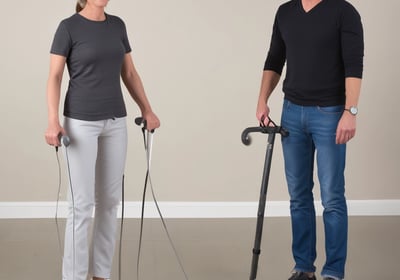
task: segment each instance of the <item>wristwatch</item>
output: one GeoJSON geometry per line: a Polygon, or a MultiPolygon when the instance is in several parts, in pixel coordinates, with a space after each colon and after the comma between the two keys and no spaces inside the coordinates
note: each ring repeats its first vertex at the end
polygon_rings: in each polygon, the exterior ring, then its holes
{"type": "Polygon", "coordinates": [[[355,106],[351,106],[350,108],[346,109],[343,110],[350,112],[350,114],[353,114],[351,115],[356,116],[358,112],[358,108],[355,106]]]}

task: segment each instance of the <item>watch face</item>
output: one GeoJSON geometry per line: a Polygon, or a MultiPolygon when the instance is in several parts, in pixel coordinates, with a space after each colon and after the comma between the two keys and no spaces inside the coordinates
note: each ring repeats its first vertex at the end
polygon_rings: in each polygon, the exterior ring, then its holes
{"type": "Polygon", "coordinates": [[[359,112],[358,111],[357,107],[350,107],[350,113],[354,115],[355,115],[359,112]]]}

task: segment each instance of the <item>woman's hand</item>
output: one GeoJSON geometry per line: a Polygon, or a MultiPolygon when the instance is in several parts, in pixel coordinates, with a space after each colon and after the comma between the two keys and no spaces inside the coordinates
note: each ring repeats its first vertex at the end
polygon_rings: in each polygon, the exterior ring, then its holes
{"type": "Polygon", "coordinates": [[[157,116],[151,111],[141,115],[143,116],[143,117],[146,121],[146,129],[150,131],[160,127],[160,122],[157,116]]]}
{"type": "Polygon", "coordinates": [[[54,124],[49,124],[49,125],[45,133],[45,137],[47,144],[57,147],[61,145],[60,140],[60,135],[65,135],[66,133],[62,126],[58,123],[54,124]]]}

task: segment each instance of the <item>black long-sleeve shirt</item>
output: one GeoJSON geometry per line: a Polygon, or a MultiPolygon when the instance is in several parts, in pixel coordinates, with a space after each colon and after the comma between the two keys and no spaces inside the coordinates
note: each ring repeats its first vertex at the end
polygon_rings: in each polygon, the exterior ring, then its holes
{"type": "Polygon", "coordinates": [[[285,98],[297,104],[307,106],[332,106],[345,104],[345,77],[351,77],[362,78],[364,49],[363,36],[363,30],[360,15],[351,4],[343,0],[323,0],[309,12],[304,11],[301,0],[293,0],[280,6],[276,14],[269,52],[265,63],[264,70],[272,70],[281,75],[285,60],[287,65],[286,76],[283,85],[283,90],[285,94],[285,98]]]}

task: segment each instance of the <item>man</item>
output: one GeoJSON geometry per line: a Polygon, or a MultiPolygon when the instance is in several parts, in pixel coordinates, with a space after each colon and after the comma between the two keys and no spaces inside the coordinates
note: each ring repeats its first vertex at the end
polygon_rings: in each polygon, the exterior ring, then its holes
{"type": "Polygon", "coordinates": [[[289,190],[293,240],[292,249],[295,265],[293,272],[289,280],[302,280],[315,279],[316,239],[316,223],[313,193],[313,175],[314,159],[316,157],[322,204],[324,208],[323,217],[325,232],[326,261],[321,273],[324,280],[339,280],[344,278],[347,247],[348,216],[345,195],[344,171],[345,165],[346,143],[355,136],[357,108],[360,92],[363,67],[363,29],[360,16],[354,7],[344,0],[292,0],[280,6],[276,14],[269,52],[265,63],[256,115],[259,121],[263,122],[269,114],[268,99],[279,81],[285,61],[287,66],[285,79],[283,83],[284,100],[281,125],[289,131],[290,135],[282,139],[286,178],[289,190]]]}

